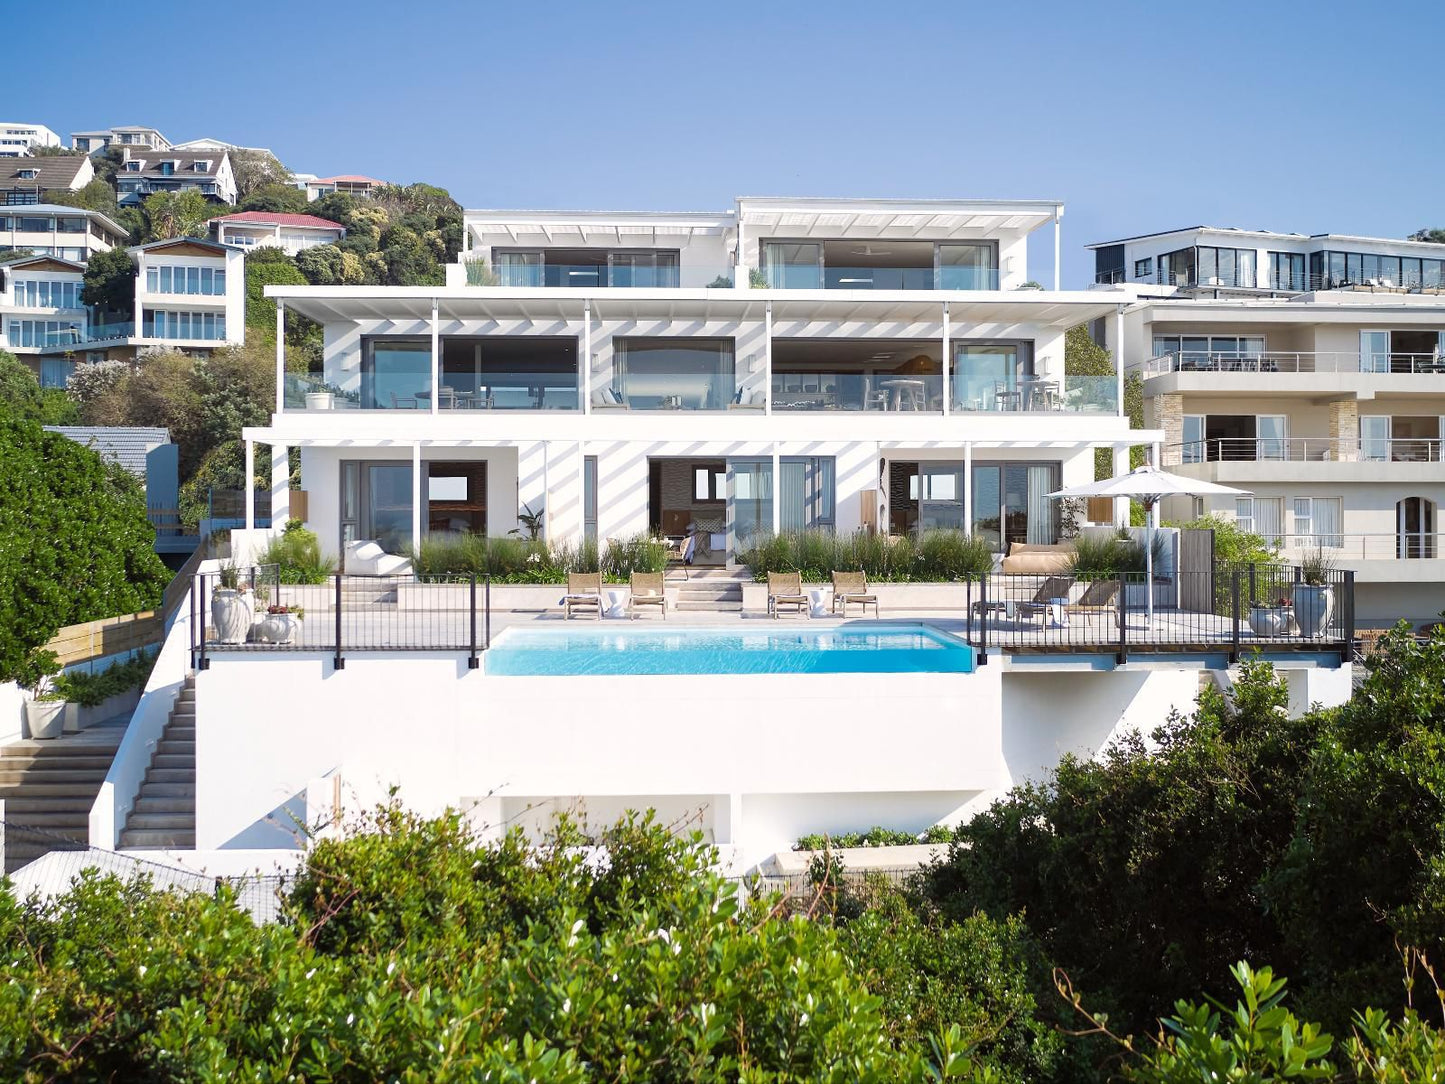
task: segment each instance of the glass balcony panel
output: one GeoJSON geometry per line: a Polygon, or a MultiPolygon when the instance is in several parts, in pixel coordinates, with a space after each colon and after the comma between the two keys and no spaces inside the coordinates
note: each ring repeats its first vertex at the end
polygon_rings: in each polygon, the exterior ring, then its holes
{"type": "Polygon", "coordinates": [[[439,408],[443,410],[577,410],[579,405],[576,373],[544,373],[512,371],[484,371],[479,374],[444,373],[439,408]]]}
{"type": "Polygon", "coordinates": [[[429,409],[431,392],[431,356],[429,343],[372,341],[366,345],[362,362],[360,404],[363,409],[429,409]]]}
{"type": "Polygon", "coordinates": [[[732,340],[696,339],[619,339],[614,342],[614,379],[611,397],[633,410],[725,410],[736,398],[737,384],[732,340]]]}
{"type": "Polygon", "coordinates": [[[932,267],[896,267],[834,266],[830,265],[824,270],[824,288],[831,289],[891,290],[930,290],[935,288],[935,273],[932,267]]]}
{"type": "Polygon", "coordinates": [[[913,412],[942,413],[943,385],[941,373],[917,374],[838,372],[810,372],[806,373],[774,373],[772,379],[772,407],[776,411],[913,412]]]}

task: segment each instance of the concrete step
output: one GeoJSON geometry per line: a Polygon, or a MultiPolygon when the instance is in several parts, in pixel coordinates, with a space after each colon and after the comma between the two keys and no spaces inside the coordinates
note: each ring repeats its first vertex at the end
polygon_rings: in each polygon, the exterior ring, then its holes
{"type": "Polygon", "coordinates": [[[148,773],[146,779],[148,783],[159,783],[194,784],[195,778],[195,772],[193,767],[152,767],[148,773]]]}
{"type": "Polygon", "coordinates": [[[181,812],[141,812],[131,814],[126,830],[167,830],[194,831],[194,814],[181,812]]]}
{"type": "Polygon", "coordinates": [[[93,802],[103,778],[97,781],[78,783],[53,783],[48,781],[41,783],[28,783],[18,786],[0,786],[0,800],[5,800],[7,809],[11,808],[10,803],[18,800],[46,798],[74,798],[93,802]]]}
{"type": "Polygon", "coordinates": [[[28,791],[17,797],[4,797],[6,819],[13,819],[18,816],[33,813],[69,812],[80,811],[87,816],[94,801],[94,794],[89,792],[77,795],[55,796],[32,796],[28,791]]]}
{"type": "Polygon", "coordinates": [[[195,807],[194,796],[180,796],[176,797],[141,797],[137,799],[134,808],[134,814],[174,813],[187,814],[193,821],[195,807]]]}
{"type": "Polygon", "coordinates": [[[12,816],[11,810],[7,802],[6,817],[11,823],[22,826],[38,828],[46,830],[88,828],[89,816],[89,809],[51,812],[28,812],[12,816]]]}
{"type": "Polygon", "coordinates": [[[742,608],[742,602],[706,601],[691,601],[679,600],[675,608],[679,611],[706,612],[740,612],[742,608]]]}
{"type": "Polygon", "coordinates": [[[170,715],[170,720],[175,721],[185,720],[194,723],[196,715],[194,703],[189,705],[177,705],[172,711],[170,715]]]}
{"type": "Polygon", "coordinates": [[[193,774],[195,765],[194,752],[181,754],[169,753],[160,748],[152,759],[152,771],[168,769],[181,769],[189,771],[193,774]]]}
{"type": "Polygon", "coordinates": [[[0,772],[12,771],[75,771],[89,769],[96,769],[107,772],[113,760],[113,755],[69,756],[40,756],[13,756],[0,758],[0,772]]]}
{"type": "Polygon", "coordinates": [[[173,724],[165,730],[162,739],[163,743],[172,741],[193,746],[195,742],[195,726],[178,726],[173,724]]]}
{"type": "Polygon", "coordinates": [[[113,756],[120,743],[120,735],[108,733],[99,738],[92,737],[90,732],[48,740],[24,739],[0,747],[0,767],[13,760],[40,757],[51,759],[69,759],[75,757],[113,756]]]}
{"type": "Polygon", "coordinates": [[[186,797],[193,800],[195,795],[195,786],[192,772],[192,779],[188,782],[161,782],[149,781],[142,783],[138,793],[138,798],[167,798],[186,797]]]}
{"type": "Polygon", "coordinates": [[[136,830],[126,829],[121,834],[121,847],[137,849],[194,849],[194,831],[188,831],[167,829],[157,830],[136,830]]]}
{"type": "Polygon", "coordinates": [[[108,769],[108,767],[82,770],[65,770],[53,769],[30,771],[12,771],[0,770],[0,790],[39,783],[54,784],[80,784],[85,783],[97,786],[103,782],[108,769]]]}

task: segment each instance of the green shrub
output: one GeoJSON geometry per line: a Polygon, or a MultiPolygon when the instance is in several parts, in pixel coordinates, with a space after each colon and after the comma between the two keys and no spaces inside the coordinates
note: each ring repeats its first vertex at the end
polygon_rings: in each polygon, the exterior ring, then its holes
{"type": "Polygon", "coordinates": [[[820,850],[830,847],[836,849],[866,847],[899,846],[923,843],[938,843],[951,842],[955,837],[955,830],[946,826],[934,825],[917,834],[876,826],[864,832],[842,833],[835,835],[816,833],[801,836],[794,845],[794,850],[820,850]]]}
{"type": "Polygon", "coordinates": [[[756,582],[765,582],[769,572],[800,572],[805,582],[830,582],[833,571],[863,571],[871,582],[950,582],[991,572],[995,558],[987,541],[952,530],[929,530],[916,540],[911,536],[886,537],[861,531],[846,536],[825,530],[811,529],[797,532],[765,533],[745,539],[737,555],[739,562],[747,565],[756,582]]]}
{"type": "Polygon", "coordinates": [[[466,532],[435,532],[423,539],[419,550],[407,550],[420,577],[491,576],[493,582],[517,584],[564,584],[569,572],[602,572],[609,582],[626,582],[632,571],[663,572],[666,567],[666,547],[644,535],[610,540],[601,554],[595,541],[587,540],[579,545],[552,543],[513,536],[493,537],[466,532]]]}
{"type": "Polygon", "coordinates": [[[323,584],[335,574],[336,560],[321,553],[319,541],[315,533],[305,528],[301,520],[291,519],[286,525],[282,534],[272,539],[258,560],[258,564],[276,566],[279,582],[283,584],[323,584]]]}
{"type": "Polygon", "coordinates": [[[97,706],[109,698],[144,686],[154,666],[157,652],[144,650],[126,661],[115,663],[98,673],[72,671],[59,675],[53,682],[53,691],[61,699],[87,707],[97,706]]]}

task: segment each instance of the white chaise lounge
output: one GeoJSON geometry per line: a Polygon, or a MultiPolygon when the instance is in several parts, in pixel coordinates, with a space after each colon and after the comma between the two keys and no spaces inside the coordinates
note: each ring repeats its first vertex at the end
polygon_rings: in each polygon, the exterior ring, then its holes
{"type": "Polygon", "coordinates": [[[408,575],[413,572],[410,558],[386,553],[375,540],[356,540],[346,544],[344,558],[344,572],[349,575],[362,576],[389,576],[408,575]]]}

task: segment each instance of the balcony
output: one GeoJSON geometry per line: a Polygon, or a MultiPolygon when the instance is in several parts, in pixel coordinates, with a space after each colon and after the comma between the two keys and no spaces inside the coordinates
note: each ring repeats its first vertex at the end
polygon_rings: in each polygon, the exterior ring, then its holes
{"type": "MultiPolygon", "coordinates": [[[[539,374],[489,373],[476,381],[462,381],[449,374],[441,388],[437,408],[442,411],[509,411],[524,410],[575,411],[579,409],[578,390],[574,382],[569,384],[548,383],[539,374]]],[[[432,399],[429,376],[421,386],[409,385],[401,394],[394,390],[365,396],[357,390],[347,390],[315,377],[287,373],[285,377],[283,403],[284,412],[325,412],[342,410],[413,411],[430,411],[432,399]]]]}
{"type": "Polygon", "coordinates": [[[813,263],[786,264],[772,263],[761,274],[763,284],[772,289],[885,290],[896,291],[961,290],[999,290],[999,269],[995,267],[948,267],[824,266],[813,263]]]}
{"type": "Polygon", "coordinates": [[[1437,438],[1383,438],[1345,439],[1326,437],[1269,437],[1211,438],[1172,445],[1166,449],[1170,462],[1182,464],[1256,462],[1329,462],[1440,463],[1442,441],[1437,438]]]}
{"type": "Polygon", "coordinates": [[[1144,377],[1151,377],[1174,373],[1269,374],[1294,373],[1445,374],[1445,356],[1438,352],[1288,352],[1268,351],[1245,353],[1222,353],[1182,351],[1166,353],[1149,359],[1141,366],[1144,377]]]}
{"type": "Polygon", "coordinates": [[[1321,550],[1326,556],[1339,561],[1360,561],[1433,560],[1445,557],[1445,537],[1438,532],[1407,531],[1396,533],[1314,534],[1277,535],[1269,539],[1288,557],[1304,557],[1321,550]]]}

